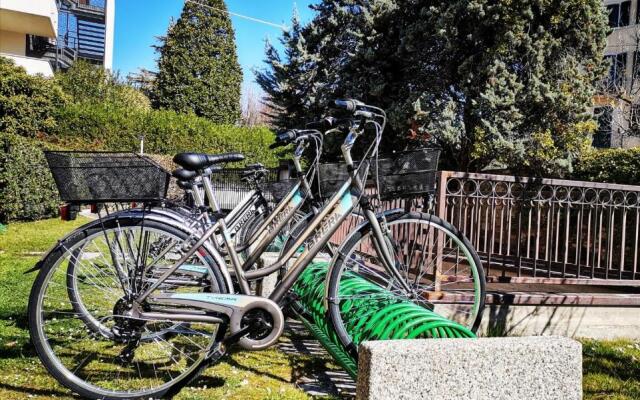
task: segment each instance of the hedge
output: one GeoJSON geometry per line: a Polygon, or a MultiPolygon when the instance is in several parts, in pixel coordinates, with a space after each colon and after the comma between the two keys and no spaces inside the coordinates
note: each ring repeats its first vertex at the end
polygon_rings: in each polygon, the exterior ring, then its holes
{"type": "Polygon", "coordinates": [[[171,156],[177,152],[190,151],[215,153],[236,151],[244,153],[248,163],[261,162],[269,166],[276,166],[279,159],[285,156],[286,151],[273,152],[267,148],[274,140],[272,132],[265,128],[248,128],[230,125],[218,125],[206,119],[166,110],[150,110],[148,99],[140,92],[120,82],[116,75],[80,62],[69,71],[52,79],[29,75],[10,60],[0,57],[0,223],[15,220],[33,220],[57,215],[59,201],[56,189],[42,152],[43,147],[76,150],[139,151],[139,136],[145,135],[145,152],[171,156]]]}
{"type": "Polygon", "coordinates": [[[65,105],[67,98],[60,86],[53,80],[38,76],[32,76],[27,74],[24,68],[16,66],[12,60],[0,56],[0,132],[17,134],[23,136],[31,137],[48,132],[56,126],[55,112],[65,105]]]}
{"type": "Polygon", "coordinates": [[[191,114],[181,114],[168,110],[152,110],[148,111],[115,107],[108,104],[73,104],[66,107],[58,113],[57,127],[53,136],[49,139],[64,147],[80,150],[107,150],[138,151],[140,134],[145,136],[145,152],[170,155],[185,151],[208,152],[212,153],[238,151],[247,156],[247,162],[261,162],[270,166],[277,166],[278,159],[283,157],[284,153],[269,151],[268,146],[273,142],[274,136],[271,131],[263,127],[250,128],[230,125],[220,125],[191,114]]]}
{"type": "Polygon", "coordinates": [[[0,223],[5,223],[14,220],[35,220],[55,216],[58,212],[59,200],[57,190],[42,151],[41,145],[34,141],[14,134],[0,133],[0,223]]]}
{"type": "Polygon", "coordinates": [[[598,150],[594,149],[584,154],[576,163],[573,175],[574,179],[598,182],[616,183],[621,184],[640,185],[640,147],[626,149],[610,149],[598,150]]]}

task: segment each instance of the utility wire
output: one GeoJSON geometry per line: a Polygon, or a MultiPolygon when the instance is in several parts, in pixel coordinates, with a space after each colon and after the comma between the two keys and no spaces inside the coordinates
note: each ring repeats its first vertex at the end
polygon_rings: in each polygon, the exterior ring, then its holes
{"type": "Polygon", "coordinates": [[[190,0],[185,0],[185,3],[191,3],[216,11],[222,13],[226,13],[230,15],[245,19],[251,21],[278,28],[286,31],[290,28],[285,25],[278,24],[268,21],[236,13],[226,10],[213,7],[196,1],[190,0]]]}

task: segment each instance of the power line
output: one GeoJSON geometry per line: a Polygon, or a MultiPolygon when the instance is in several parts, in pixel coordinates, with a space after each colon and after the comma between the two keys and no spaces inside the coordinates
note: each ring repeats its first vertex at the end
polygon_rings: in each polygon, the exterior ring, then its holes
{"type": "Polygon", "coordinates": [[[245,19],[251,21],[278,28],[286,31],[290,28],[285,25],[275,23],[257,18],[236,13],[227,10],[216,8],[206,4],[191,0],[185,0],[185,3],[189,2],[221,13],[226,13],[230,15],[245,19]]]}

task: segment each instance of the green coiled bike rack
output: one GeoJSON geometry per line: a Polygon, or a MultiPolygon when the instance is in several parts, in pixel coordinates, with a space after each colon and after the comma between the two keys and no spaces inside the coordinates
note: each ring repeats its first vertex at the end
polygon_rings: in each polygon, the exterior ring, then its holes
{"type": "MultiPolygon", "coordinates": [[[[345,328],[356,346],[365,341],[380,340],[430,338],[474,338],[475,334],[463,326],[447,319],[432,311],[401,298],[353,273],[345,273],[342,278],[339,295],[342,300],[340,304],[345,328]]],[[[309,265],[292,290],[297,296],[296,310],[300,319],[338,363],[355,379],[357,372],[357,362],[342,345],[327,319],[327,311],[324,304],[325,292],[325,285],[328,263],[324,262],[316,262],[309,265]]]]}

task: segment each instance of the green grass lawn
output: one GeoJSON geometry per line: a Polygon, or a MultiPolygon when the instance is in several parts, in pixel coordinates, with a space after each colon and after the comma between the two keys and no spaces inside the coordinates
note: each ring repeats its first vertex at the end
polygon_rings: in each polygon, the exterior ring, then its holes
{"type": "MultiPolygon", "coordinates": [[[[5,232],[0,234],[0,399],[49,398],[73,398],[69,392],[48,375],[35,355],[30,344],[26,322],[27,299],[35,273],[25,275],[24,272],[33,266],[47,249],[66,233],[87,221],[80,219],[74,222],[63,222],[56,220],[11,224],[5,232]]],[[[305,399],[310,398],[292,383],[303,373],[316,369],[336,368],[329,359],[285,354],[275,348],[260,352],[238,352],[220,364],[211,368],[192,386],[184,389],[177,398],[182,399],[305,399]]],[[[600,341],[584,340],[584,389],[585,399],[640,399],[640,343],[632,341],[600,341]]]]}

